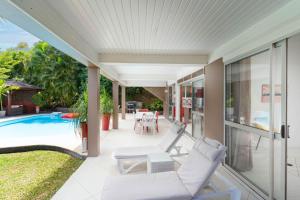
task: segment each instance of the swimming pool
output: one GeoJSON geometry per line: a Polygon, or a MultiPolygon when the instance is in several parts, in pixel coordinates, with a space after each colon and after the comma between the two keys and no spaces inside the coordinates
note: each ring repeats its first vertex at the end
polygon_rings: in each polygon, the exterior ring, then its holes
{"type": "Polygon", "coordinates": [[[42,114],[28,117],[24,117],[13,120],[3,121],[5,122],[0,122],[0,146],[17,146],[24,145],[43,144],[47,144],[60,146],[67,147],[71,144],[78,143],[78,138],[81,138],[74,132],[74,124],[72,123],[73,119],[65,119],[61,118],[61,114],[42,114]]]}

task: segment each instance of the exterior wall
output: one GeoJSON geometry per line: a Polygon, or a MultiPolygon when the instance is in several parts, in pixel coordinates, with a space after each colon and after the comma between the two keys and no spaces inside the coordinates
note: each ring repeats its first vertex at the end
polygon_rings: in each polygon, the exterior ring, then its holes
{"type": "Polygon", "coordinates": [[[209,64],[205,68],[205,86],[204,93],[205,103],[204,126],[204,132],[206,136],[210,138],[215,139],[223,143],[224,133],[224,64],[221,58],[209,64]]]}
{"type": "Polygon", "coordinates": [[[158,98],[162,101],[165,101],[165,89],[167,88],[163,87],[144,87],[145,91],[146,90],[158,98]]]}
{"type": "MultiPolygon", "coordinates": [[[[32,96],[38,92],[35,90],[21,90],[19,91],[13,91],[12,94],[12,101],[11,105],[23,105],[23,110],[24,114],[36,113],[35,112],[35,105],[32,101],[32,96]]],[[[4,98],[4,107],[8,106],[7,105],[7,98],[8,97],[4,98]]]]}

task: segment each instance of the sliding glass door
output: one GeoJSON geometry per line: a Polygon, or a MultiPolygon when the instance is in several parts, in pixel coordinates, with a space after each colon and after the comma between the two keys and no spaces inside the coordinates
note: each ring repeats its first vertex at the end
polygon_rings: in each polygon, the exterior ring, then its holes
{"type": "Polygon", "coordinates": [[[232,63],[226,65],[225,70],[226,81],[225,90],[225,143],[228,148],[228,154],[225,163],[228,168],[262,196],[268,198],[285,199],[286,191],[285,185],[286,175],[286,119],[286,90],[285,41],[273,44],[272,46],[258,53],[232,63]]]}
{"type": "Polygon", "coordinates": [[[204,135],[204,78],[201,79],[196,81],[195,80],[192,84],[192,129],[192,133],[193,137],[198,138],[203,137],[204,135]]]}

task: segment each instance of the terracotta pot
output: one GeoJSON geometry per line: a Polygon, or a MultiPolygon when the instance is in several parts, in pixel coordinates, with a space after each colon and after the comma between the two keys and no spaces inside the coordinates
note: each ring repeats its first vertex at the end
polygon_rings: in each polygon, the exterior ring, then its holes
{"type": "Polygon", "coordinates": [[[109,130],[110,118],[111,115],[109,114],[103,114],[102,117],[102,130],[107,130],[105,131],[109,130]]]}
{"type": "Polygon", "coordinates": [[[82,132],[82,138],[88,138],[88,126],[86,122],[81,122],[80,124],[82,132]]]}

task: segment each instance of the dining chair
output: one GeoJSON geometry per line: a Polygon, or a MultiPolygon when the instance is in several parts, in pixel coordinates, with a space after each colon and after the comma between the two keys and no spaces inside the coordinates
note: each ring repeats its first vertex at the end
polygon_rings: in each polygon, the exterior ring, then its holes
{"type": "Polygon", "coordinates": [[[159,131],[158,126],[158,122],[159,112],[157,111],[156,110],[154,114],[155,118],[155,127],[157,134],[159,131]]]}
{"type": "Polygon", "coordinates": [[[151,130],[152,134],[155,127],[155,124],[154,115],[148,115],[144,114],[142,118],[143,131],[145,131],[146,129],[147,133],[150,128],[151,130]]]}

